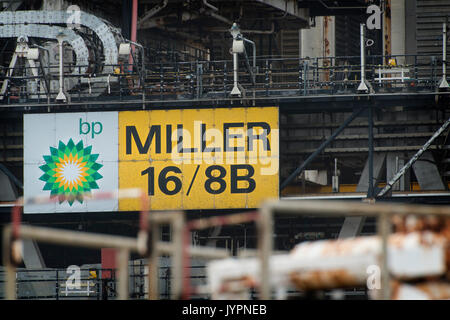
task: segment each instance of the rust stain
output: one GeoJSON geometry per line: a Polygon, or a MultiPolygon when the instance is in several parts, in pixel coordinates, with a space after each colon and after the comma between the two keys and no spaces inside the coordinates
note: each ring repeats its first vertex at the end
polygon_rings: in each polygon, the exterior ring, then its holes
{"type": "Polygon", "coordinates": [[[352,275],[345,269],[338,269],[334,270],[315,270],[300,272],[294,272],[290,273],[289,277],[292,283],[300,290],[310,290],[330,288],[334,288],[354,286],[360,285],[361,281],[352,275]]]}
{"type": "Polygon", "coordinates": [[[250,276],[247,275],[245,276],[234,278],[229,278],[224,281],[219,290],[220,293],[231,292],[237,292],[241,291],[245,289],[254,288],[257,286],[255,280],[250,276]]]}
{"type": "Polygon", "coordinates": [[[386,57],[386,63],[388,60],[388,58],[391,54],[391,0],[386,0],[385,13],[384,15],[385,19],[385,30],[384,28],[385,33],[384,38],[385,42],[384,49],[384,54],[386,57]]]}
{"type": "MultiPolygon", "coordinates": [[[[324,57],[326,57],[330,56],[331,52],[330,47],[330,40],[328,39],[329,35],[330,23],[332,18],[327,16],[323,17],[324,23],[323,38],[324,54],[323,52],[324,57]]],[[[323,67],[325,67],[326,68],[324,76],[325,80],[325,81],[329,81],[330,77],[329,69],[327,67],[330,65],[330,61],[328,59],[324,59],[323,62],[323,67]]]]}
{"type": "Polygon", "coordinates": [[[424,283],[421,283],[414,286],[417,289],[425,293],[429,298],[433,300],[450,299],[450,284],[441,282],[428,282],[424,283]]]}
{"type": "Polygon", "coordinates": [[[391,299],[396,300],[398,299],[399,292],[401,283],[393,279],[393,281],[391,281],[391,299]]]}

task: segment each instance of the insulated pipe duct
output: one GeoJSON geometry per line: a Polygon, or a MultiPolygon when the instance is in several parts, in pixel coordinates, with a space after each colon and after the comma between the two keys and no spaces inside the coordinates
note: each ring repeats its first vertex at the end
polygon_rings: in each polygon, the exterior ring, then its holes
{"type": "Polygon", "coordinates": [[[72,74],[74,75],[83,74],[87,71],[88,63],[89,51],[82,37],[78,35],[72,30],[67,28],[60,30],[60,28],[52,26],[36,24],[29,24],[25,25],[6,25],[0,26],[0,38],[17,38],[21,36],[45,38],[46,39],[55,39],[60,32],[64,33],[65,37],[65,41],[69,43],[72,48],[75,52],[76,58],[76,64],[72,74]]]}
{"type": "MultiPolygon", "coordinates": [[[[113,73],[113,65],[116,65],[118,61],[118,46],[115,40],[113,33],[108,25],[96,16],[84,12],[80,12],[80,17],[79,21],[80,25],[84,26],[92,30],[99,38],[102,43],[105,60],[104,64],[106,65],[103,70],[104,73],[113,73]]],[[[23,25],[32,23],[37,24],[61,24],[65,25],[69,21],[73,20],[72,12],[58,11],[37,11],[29,10],[31,11],[0,12],[0,20],[5,25],[23,25]]]]}

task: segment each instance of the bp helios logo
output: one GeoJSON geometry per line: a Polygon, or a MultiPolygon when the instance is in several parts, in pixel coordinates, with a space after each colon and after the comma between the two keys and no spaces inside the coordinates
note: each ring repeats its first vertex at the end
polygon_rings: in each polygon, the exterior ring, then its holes
{"type": "Polygon", "coordinates": [[[96,181],[103,177],[97,172],[103,165],[96,162],[100,154],[91,154],[92,146],[88,146],[84,147],[82,140],[75,144],[71,138],[66,145],[60,140],[57,148],[50,147],[50,155],[43,155],[46,164],[39,167],[44,173],[39,179],[45,182],[43,189],[50,191],[50,197],[58,197],[60,204],[67,200],[71,207],[76,200],[83,204],[83,196],[88,193],[93,189],[100,189],[96,181]]]}

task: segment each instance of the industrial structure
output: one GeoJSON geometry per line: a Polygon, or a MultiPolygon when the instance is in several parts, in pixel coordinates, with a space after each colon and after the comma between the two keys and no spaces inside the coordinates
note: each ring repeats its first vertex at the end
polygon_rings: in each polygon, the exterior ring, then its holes
{"type": "MultiPolygon", "coordinates": [[[[0,282],[18,284],[14,296],[25,299],[124,298],[197,298],[299,297],[301,291],[333,290],[343,284],[345,298],[372,298],[363,278],[366,267],[381,257],[381,269],[402,281],[433,276],[436,286],[450,293],[446,280],[447,220],[404,227],[394,218],[397,233],[389,237],[385,221],[391,213],[444,214],[450,201],[449,86],[447,72],[450,0],[253,0],[249,1],[195,0],[130,0],[86,1],[45,0],[39,1],[1,1],[0,22],[0,222],[6,227],[2,241],[3,265],[0,282]],[[322,265],[308,245],[339,251],[341,240],[346,248],[369,248],[362,257],[349,250],[331,257],[351,261],[352,281],[328,281],[329,272],[312,282],[313,274],[304,273],[304,263],[322,265]],[[388,266],[386,257],[395,256],[395,244],[404,241],[409,244],[402,253],[410,261],[422,253],[421,231],[434,249],[429,258],[435,267],[409,270],[413,276],[405,277],[399,260],[388,266]],[[241,270],[259,270],[261,277],[286,285],[271,296],[271,281],[261,282],[241,270]],[[79,271],[82,276],[82,289],[70,293],[66,280],[79,271]],[[24,247],[16,264],[8,252],[16,253],[18,243],[24,247]],[[92,238],[74,241],[78,232],[88,232],[92,238]],[[188,275],[184,271],[186,256],[192,256],[188,275]],[[268,258],[271,251],[293,251],[268,258]],[[318,200],[324,209],[320,212],[310,200],[318,200]],[[266,210],[289,212],[272,216],[266,210]],[[69,230],[74,233],[59,233],[52,228],[69,230]],[[188,290],[198,283],[203,290],[188,290]],[[63,247],[62,243],[89,247],[63,247]],[[226,258],[210,263],[203,259],[226,258]],[[273,230],[273,237],[267,238],[267,230],[273,230]],[[17,267],[17,279],[10,276],[17,267]],[[286,263],[294,269],[283,269],[286,263]]],[[[392,289],[388,284],[378,298],[402,298],[415,291],[402,282],[392,289]]],[[[7,297],[12,287],[0,286],[0,297],[7,297]]]]}

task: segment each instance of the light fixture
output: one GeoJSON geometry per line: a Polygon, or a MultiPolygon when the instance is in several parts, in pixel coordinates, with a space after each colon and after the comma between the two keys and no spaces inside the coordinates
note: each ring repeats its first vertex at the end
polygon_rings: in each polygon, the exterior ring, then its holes
{"type": "Polygon", "coordinates": [[[233,75],[234,77],[233,88],[230,94],[233,96],[241,96],[241,92],[238,87],[238,53],[244,51],[244,47],[242,37],[239,26],[235,23],[233,23],[233,24],[229,31],[233,38],[232,52],[233,56],[233,75]]]}
{"type": "Polygon", "coordinates": [[[63,44],[65,37],[65,35],[61,30],[56,37],[57,40],[59,45],[59,76],[60,74],[59,81],[59,92],[56,98],[56,101],[59,101],[66,102],[67,100],[66,94],[64,92],[64,84],[63,71],[64,73],[63,66],[63,44]]]}

